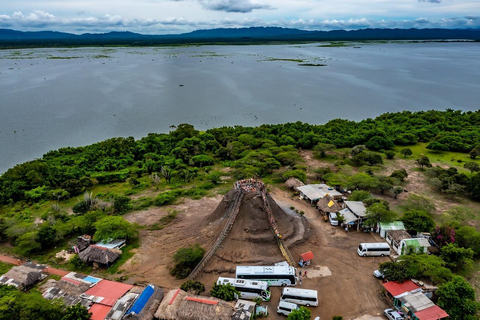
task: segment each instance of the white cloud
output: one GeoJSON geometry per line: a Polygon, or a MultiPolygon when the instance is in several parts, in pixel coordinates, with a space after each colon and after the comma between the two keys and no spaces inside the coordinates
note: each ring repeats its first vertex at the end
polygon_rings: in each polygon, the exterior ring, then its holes
{"type": "Polygon", "coordinates": [[[259,9],[274,9],[271,5],[265,4],[255,3],[249,0],[200,0],[200,2],[204,8],[211,10],[230,12],[241,13],[248,13],[254,10],[259,9]]]}
{"type": "MultiPolygon", "coordinates": [[[[188,32],[199,29],[207,29],[225,27],[240,27],[271,26],[309,30],[329,30],[342,29],[349,30],[367,28],[480,28],[480,17],[471,15],[463,15],[437,18],[426,15],[419,16],[409,19],[359,17],[355,18],[337,19],[287,18],[275,15],[275,11],[265,17],[247,14],[241,18],[235,13],[231,16],[217,15],[217,11],[212,11],[213,15],[209,17],[188,18],[179,16],[174,16],[158,18],[129,18],[119,14],[87,15],[86,13],[78,15],[78,11],[74,11],[74,15],[70,18],[60,18],[56,15],[45,11],[36,10],[26,14],[21,11],[16,11],[11,14],[0,14],[0,28],[7,28],[25,31],[48,30],[77,33],[94,32],[129,31],[147,34],[163,34],[188,32]]],[[[236,8],[248,11],[248,6],[236,8]]],[[[190,5],[198,4],[195,0],[191,0],[190,5]]],[[[243,5],[250,3],[244,0],[243,5]]]]}

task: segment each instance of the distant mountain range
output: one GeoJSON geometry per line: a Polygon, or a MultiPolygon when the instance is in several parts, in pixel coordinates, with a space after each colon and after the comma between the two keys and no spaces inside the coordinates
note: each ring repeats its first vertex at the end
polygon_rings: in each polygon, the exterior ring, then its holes
{"type": "Polygon", "coordinates": [[[114,32],[94,34],[88,33],[77,35],[68,33],[49,31],[25,32],[7,29],[0,29],[0,46],[27,46],[31,45],[40,46],[84,45],[114,44],[137,45],[145,45],[208,42],[257,42],[280,41],[329,41],[342,40],[347,41],[370,40],[444,40],[448,39],[471,40],[480,41],[480,30],[474,29],[365,29],[348,31],[344,30],[324,31],[311,31],[274,27],[252,27],[248,28],[223,28],[207,30],[199,30],[188,33],[171,35],[146,35],[129,32],[114,32]]]}

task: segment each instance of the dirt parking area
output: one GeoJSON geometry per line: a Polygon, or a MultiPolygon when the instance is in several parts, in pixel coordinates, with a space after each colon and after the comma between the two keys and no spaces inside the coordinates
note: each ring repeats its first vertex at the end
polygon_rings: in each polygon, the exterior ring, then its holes
{"type": "MultiPolygon", "coordinates": [[[[308,220],[311,230],[309,239],[304,243],[290,249],[296,259],[300,254],[311,250],[315,257],[311,266],[304,268],[298,268],[303,272],[307,271],[307,278],[303,278],[301,288],[318,290],[319,306],[311,308],[312,312],[312,318],[319,316],[323,319],[329,319],[337,315],[342,316],[346,319],[353,319],[361,317],[365,319],[380,317],[384,309],[389,307],[381,293],[382,287],[378,280],[374,278],[372,272],[377,269],[379,263],[389,261],[389,257],[359,257],[356,250],[360,242],[377,242],[379,238],[366,233],[353,231],[347,233],[338,226],[334,227],[324,221],[317,211],[306,202],[297,198],[292,198],[290,193],[275,188],[271,194],[277,203],[288,204],[303,212],[308,220]]],[[[272,298],[269,304],[270,315],[269,319],[284,319],[286,318],[277,314],[276,310],[282,288],[272,288],[272,298]]]]}

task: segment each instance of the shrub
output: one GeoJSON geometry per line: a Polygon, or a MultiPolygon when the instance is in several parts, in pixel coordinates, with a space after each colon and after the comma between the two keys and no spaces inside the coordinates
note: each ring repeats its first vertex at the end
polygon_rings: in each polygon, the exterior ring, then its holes
{"type": "Polygon", "coordinates": [[[202,259],[205,251],[198,243],[189,247],[185,247],[178,249],[176,253],[173,258],[175,264],[173,268],[170,270],[170,274],[178,279],[182,279],[187,277],[196,266],[202,259]]]}
{"type": "Polygon", "coordinates": [[[367,199],[372,198],[372,194],[370,192],[363,190],[356,190],[352,192],[348,199],[350,201],[363,201],[367,199]]]}
{"type": "Polygon", "coordinates": [[[215,283],[210,293],[212,296],[226,301],[231,301],[235,300],[239,297],[240,293],[240,292],[235,289],[231,284],[223,284],[225,285],[215,283]]]}
{"type": "Polygon", "coordinates": [[[155,198],[154,203],[157,206],[161,206],[171,204],[175,201],[180,194],[181,192],[178,190],[171,190],[173,191],[168,191],[161,193],[155,198]]]}
{"type": "Polygon", "coordinates": [[[81,201],[74,205],[73,210],[74,213],[79,214],[83,214],[87,213],[90,209],[90,205],[86,203],[86,202],[82,200],[83,201],[81,201]]]}

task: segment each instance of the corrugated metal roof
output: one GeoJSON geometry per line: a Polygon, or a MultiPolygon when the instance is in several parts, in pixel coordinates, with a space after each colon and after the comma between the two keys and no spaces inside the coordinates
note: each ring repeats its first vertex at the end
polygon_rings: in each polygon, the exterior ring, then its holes
{"type": "Polygon", "coordinates": [[[112,307],[94,303],[92,306],[89,310],[90,313],[92,313],[91,320],[104,320],[111,308],[112,307]]]}
{"type": "Polygon", "coordinates": [[[127,312],[127,314],[133,313],[135,314],[139,314],[147,303],[150,298],[153,294],[155,290],[153,285],[150,285],[145,288],[141,294],[132,306],[127,312]]]}
{"type": "Polygon", "coordinates": [[[402,295],[402,294],[410,292],[414,290],[420,289],[420,287],[412,281],[411,280],[407,280],[406,282],[400,283],[394,281],[390,281],[385,283],[383,283],[384,288],[394,297],[397,297],[402,295]]]}
{"type": "Polygon", "coordinates": [[[96,301],[104,305],[113,306],[117,300],[133,287],[132,285],[106,280],[102,280],[93,287],[84,293],[87,295],[104,298],[96,301]]]}
{"type": "Polygon", "coordinates": [[[449,317],[448,313],[447,313],[442,309],[438,306],[434,305],[436,306],[431,307],[415,313],[415,316],[420,320],[437,320],[449,317]]]}
{"type": "Polygon", "coordinates": [[[415,313],[422,310],[435,306],[435,304],[421,292],[417,292],[412,294],[406,295],[400,298],[400,301],[411,311],[415,313]]]}
{"type": "Polygon", "coordinates": [[[338,212],[343,216],[345,220],[344,223],[348,224],[352,224],[359,219],[348,209],[344,209],[338,212]]]}
{"type": "Polygon", "coordinates": [[[350,210],[356,215],[360,217],[365,217],[366,215],[366,208],[363,202],[359,201],[345,201],[345,203],[350,210]]]}
{"type": "Polygon", "coordinates": [[[386,230],[384,231],[391,230],[406,230],[402,221],[392,221],[394,222],[384,223],[380,222],[379,224],[382,230],[386,230]]]}

